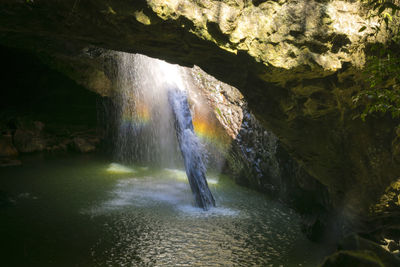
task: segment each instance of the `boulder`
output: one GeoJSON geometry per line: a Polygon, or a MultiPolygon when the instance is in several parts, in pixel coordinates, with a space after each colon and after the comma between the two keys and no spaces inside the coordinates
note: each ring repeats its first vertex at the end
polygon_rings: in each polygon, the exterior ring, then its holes
{"type": "Polygon", "coordinates": [[[46,141],[43,135],[44,123],[39,121],[33,121],[26,118],[20,117],[22,118],[17,118],[15,124],[16,128],[15,132],[13,136],[13,142],[18,151],[22,153],[26,153],[39,152],[45,150],[46,146],[46,141]]]}
{"type": "Polygon", "coordinates": [[[43,151],[46,147],[46,142],[43,138],[33,131],[22,129],[17,129],[13,137],[13,139],[15,146],[19,152],[23,153],[27,153],[43,151]]]}
{"type": "Polygon", "coordinates": [[[0,136],[0,157],[13,157],[18,156],[18,152],[12,142],[12,136],[10,135],[2,135],[4,136],[0,136]]]}
{"type": "Polygon", "coordinates": [[[96,149],[95,145],[94,145],[86,139],[85,139],[81,137],[75,137],[73,140],[72,145],[73,143],[73,149],[81,153],[85,153],[94,152],[96,149]]]}

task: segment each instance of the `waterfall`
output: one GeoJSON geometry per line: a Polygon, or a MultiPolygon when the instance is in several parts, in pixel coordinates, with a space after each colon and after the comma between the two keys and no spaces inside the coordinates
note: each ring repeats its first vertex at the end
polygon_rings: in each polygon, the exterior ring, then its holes
{"type": "Polygon", "coordinates": [[[194,195],[197,206],[206,210],[210,207],[215,205],[214,199],[209,189],[205,175],[206,171],[205,152],[193,129],[192,117],[187,97],[186,89],[188,85],[185,70],[179,66],[170,64],[160,60],[150,58],[145,56],[116,52],[117,63],[117,93],[114,106],[117,110],[115,117],[117,132],[114,139],[115,148],[114,153],[118,160],[129,162],[137,162],[155,165],[163,167],[172,167],[181,166],[183,160],[191,189],[194,195]]]}
{"type": "Polygon", "coordinates": [[[115,145],[114,155],[120,160],[126,162],[136,162],[147,164],[155,165],[159,167],[177,167],[181,157],[177,148],[177,144],[174,127],[174,121],[167,98],[167,93],[165,89],[166,83],[171,83],[171,79],[176,80],[175,83],[182,87],[182,80],[177,69],[162,61],[144,56],[125,53],[117,53],[118,65],[117,79],[118,83],[118,87],[115,105],[118,111],[116,121],[117,132],[114,143],[115,145]]]}
{"type": "Polygon", "coordinates": [[[183,156],[186,171],[191,189],[195,197],[196,204],[206,210],[215,205],[215,201],[210,191],[205,177],[206,167],[204,161],[202,145],[194,132],[191,113],[190,112],[189,106],[185,92],[171,87],[168,91],[168,98],[172,108],[175,117],[176,131],[181,152],[183,156]]]}

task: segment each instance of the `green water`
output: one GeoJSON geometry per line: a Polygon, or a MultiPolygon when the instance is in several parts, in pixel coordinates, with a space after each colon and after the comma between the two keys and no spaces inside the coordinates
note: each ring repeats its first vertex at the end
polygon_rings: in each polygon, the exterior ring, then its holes
{"type": "Polygon", "coordinates": [[[328,252],[323,246],[312,243],[304,237],[299,228],[299,216],[288,208],[254,191],[235,185],[228,178],[209,174],[210,187],[216,199],[217,207],[206,212],[194,207],[189,186],[182,171],[167,169],[158,170],[135,166],[122,166],[97,156],[71,156],[51,157],[35,156],[23,158],[23,166],[0,169],[0,188],[2,196],[0,204],[0,226],[1,248],[0,266],[316,266],[328,252]]]}

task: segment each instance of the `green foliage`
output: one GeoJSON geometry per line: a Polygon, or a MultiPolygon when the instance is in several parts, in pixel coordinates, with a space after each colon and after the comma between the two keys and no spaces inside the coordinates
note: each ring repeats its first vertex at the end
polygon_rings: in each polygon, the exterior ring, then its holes
{"type": "MultiPolygon", "coordinates": [[[[393,17],[400,9],[400,5],[398,0],[364,0],[363,3],[374,12],[370,15],[373,16],[378,16],[382,17],[385,23],[386,27],[388,26],[391,21],[392,23],[393,17]]],[[[364,26],[358,31],[363,31],[367,28],[364,26]]],[[[380,27],[378,27],[374,29],[378,32],[379,28],[380,27]]]]}
{"type": "Polygon", "coordinates": [[[365,120],[366,116],[375,112],[384,113],[390,112],[393,118],[400,118],[400,56],[398,52],[386,47],[382,47],[378,49],[378,55],[370,56],[365,69],[366,78],[370,86],[367,90],[363,90],[353,99],[354,103],[362,102],[366,104],[366,107],[361,115],[361,119],[365,120]]]}
{"type": "Polygon", "coordinates": [[[363,2],[369,7],[374,10],[376,10],[378,11],[378,15],[381,15],[385,9],[390,9],[392,13],[392,15],[394,15],[396,11],[400,10],[400,5],[399,7],[398,1],[394,0],[364,0],[363,2]]]}
{"type": "Polygon", "coordinates": [[[219,116],[223,117],[221,112],[219,108],[217,107],[216,106],[215,110],[219,116]]]}
{"type": "MultiPolygon", "coordinates": [[[[369,88],[360,92],[353,100],[355,104],[360,103],[366,106],[360,117],[363,121],[369,115],[373,113],[390,113],[393,118],[400,118],[400,40],[400,34],[398,32],[393,34],[392,40],[385,44],[374,44],[371,49],[372,56],[368,57],[366,67],[364,73],[369,84],[369,88]]],[[[377,14],[382,17],[387,27],[393,20],[393,17],[400,8],[396,3],[398,1],[373,0],[369,0],[367,4],[376,11],[377,9],[377,14]],[[383,11],[390,9],[392,14],[383,11]]],[[[366,30],[363,26],[359,31],[366,30]]],[[[376,30],[379,31],[379,26],[376,30]]]]}

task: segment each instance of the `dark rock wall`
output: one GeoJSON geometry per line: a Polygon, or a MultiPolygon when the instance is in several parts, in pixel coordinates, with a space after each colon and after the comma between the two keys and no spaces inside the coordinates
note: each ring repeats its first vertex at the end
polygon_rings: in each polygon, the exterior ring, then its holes
{"type": "Polygon", "coordinates": [[[71,150],[82,152],[93,151],[100,138],[96,129],[97,121],[96,108],[98,95],[90,92],[62,74],[51,69],[32,54],[21,50],[4,47],[0,47],[1,65],[0,79],[2,84],[2,90],[0,90],[0,130],[2,142],[1,165],[8,165],[19,162],[11,160],[21,153],[28,153],[45,151],[52,152],[59,152],[71,150]]]}
{"type": "Polygon", "coordinates": [[[203,92],[209,106],[213,109],[214,115],[231,140],[225,152],[225,169],[235,180],[239,184],[250,187],[277,197],[304,214],[322,215],[332,208],[327,188],[306,172],[289,154],[283,145],[273,133],[265,129],[250,111],[243,95],[235,88],[218,80],[204,72],[199,67],[195,67],[189,71],[193,80],[193,84],[203,92]]]}

